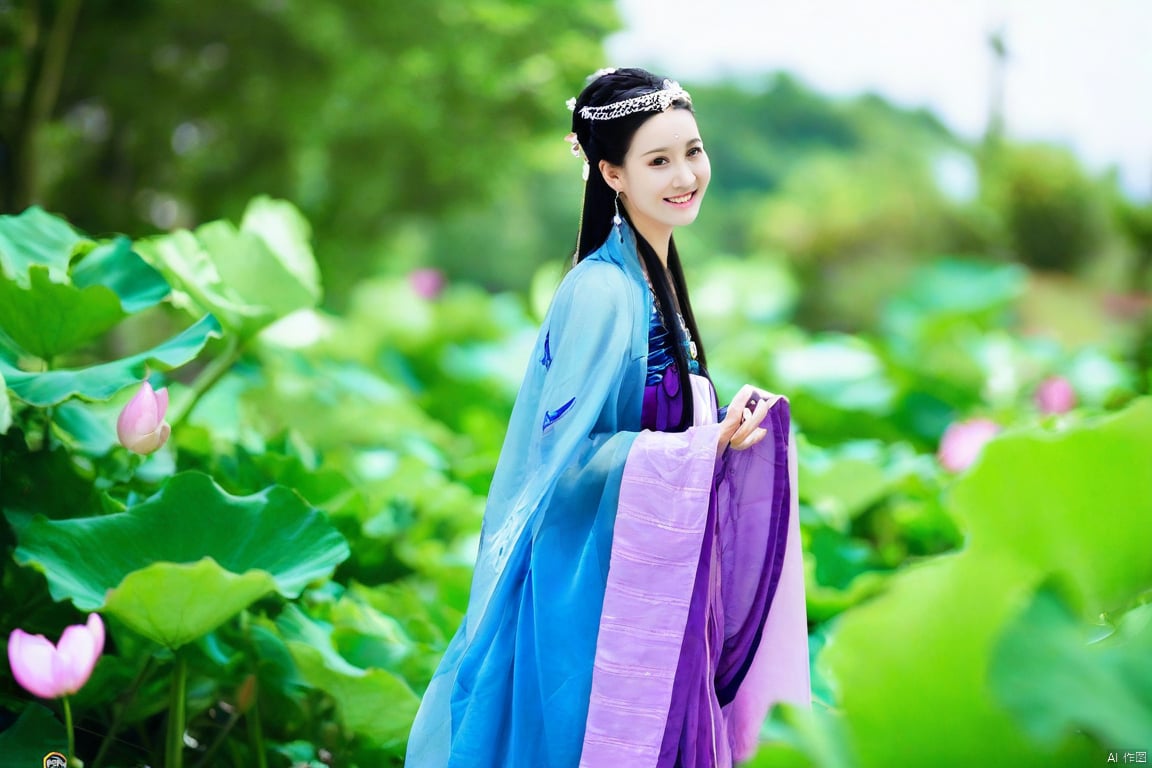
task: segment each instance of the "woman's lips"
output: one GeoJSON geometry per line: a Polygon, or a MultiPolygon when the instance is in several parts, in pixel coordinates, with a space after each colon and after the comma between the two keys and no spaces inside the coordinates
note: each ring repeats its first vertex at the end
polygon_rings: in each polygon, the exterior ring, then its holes
{"type": "Polygon", "coordinates": [[[696,191],[693,191],[677,197],[664,198],[664,201],[676,207],[689,207],[693,202],[696,195],[696,191]]]}

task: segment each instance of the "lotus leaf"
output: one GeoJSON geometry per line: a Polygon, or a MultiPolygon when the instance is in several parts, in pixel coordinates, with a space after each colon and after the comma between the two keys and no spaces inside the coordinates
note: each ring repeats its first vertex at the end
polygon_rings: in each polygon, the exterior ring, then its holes
{"type": "MultiPolygon", "coordinates": [[[[952,490],[952,511],[969,538],[963,551],[899,571],[884,595],[843,615],[822,658],[840,696],[854,752],[862,768],[917,762],[958,765],[1079,764],[1100,757],[1090,745],[1070,734],[1059,743],[1036,744],[993,696],[992,663],[998,640],[1041,584],[1051,581],[1061,584],[1083,619],[1126,605],[1152,582],[1152,562],[1147,555],[1147,542],[1152,540],[1152,474],[1133,469],[1152,466],[1152,400],[1145,399],[1110,417],[1056,431],[1033,430],[1002,436],[987,446],[980,461],[952,490]]],[[[1051,631],[1051,626],[1031,627],[1034,633],[1051,631]]]]}
{"type": "Polygon", "coordinates": [[[137,243],[140,253],[196,304],[217,316],[228,330],[246,339],[277,320],[299,309],[314,307],[320,299],[319,271],[308,243],[309,225],[291,204],[260,197],[250,203],[239,228],[224,220],[209,222],[194,232],[179,231],[137,243]]]}
{"type": "Polygon", "coordinates": [[[31,766],[42,765],[44,756],[53,751],[62,751],[62,746],[66,743],[67,733],[63,723],[59,721],[51,711],[41,704],[34,703],[25,708],[16,722],[0,733],[0,753],[3,757],[3,764],[14,766],[31,766]]]}
{"type": "Polygon", "coordinates": [[[28,289],[21,287],[18,281],[0,275],[0,322],[9,338],[24,351],[45,359],[73,350],[108,331],[127,316],[118,297],[111,289],[101,285],[92,285],[82,289],[72,285],[52,281],[47,267],[35,265],[30,268],[28,289]]]}
{"type": "Polygon", "coordinates": [[[1094,644],[1088,641],[1085,623],[1078,621],[1054,591],[1042,590],[1006,631],[996,649],[991,675],[998,697],[1039,741],[1053,742],[1080,728],[1113,745],[1141,745],[1152,731],[1152,605],[1145,605],[1126,614],[1118,632],[1094,644]]]}
{"type": "Polygon", "coordinates": [[[384,747],[402,744],[406,738],[420,700],[399,676],[379,668],[362,669],[350,663],[336,651],[330,630],[313,621],[294,606],[289,606],[277,621],[303,682],[328,693],[337,701],[345,725],[354,732],[384,747]]]}
{"type": "Polygon", "coordinates": [[[297,597],[308,583],[325,577],[350,554],[346,542],[321,512],[309,507],[296,492],[278,485],[244,497],[226,494],[207,475],[188,471],[171,477],[156,495],[117,514],[55,521],[39,516],[19,530],[15,560],[45,572],[53,598],[72,601],[80,610],[106,610],[161,644],[184,642],[208,631],[255,599],[274,590],[286,597],[297,597]]]}
{"type": "Polygon", "coordinates": [[[122,389],[140,382],[149,366],[170,369],[183,365],[196,357],[209,339],[221,335],[220,325],[212,315],[206,315],[196,323],[170,339],[149,350],[121,359],[80,369],[60,369],[36,373],[21,370],[0,355],[0,372],[7,378],[8,386],[17,397],[29,404],[42,407],[53,405],[74,397],[95,401],[106,400],[122,389]]]}
{"type": "Polygon", "coordinates": [[[70,351],[103,334],[127,316],[152,306],[169,294],[169,287],[161,275],[133,251],[129,239],[121,237],[97,246],[76,233],[65,221],[32,207],[19,216],[0,217],[0,324],[5,330],[5,343],[30,354],[48,359],[70,351]],[[91,249],[77,258],[74,254],[86,248],[91,249]]]}
{"type": "Polygon", "coordinates": [[[130,314],[144,310],[162,301],[170,292],[170,288],[162,275],[133,251],[131,241],[123,236],[99,245],[72,266],[70,276],[73,285],[81,289],[96,285],[102,285],[113,291],[119,298],[125,312],[130,314]]]}
{"type": "Polygon", "coordinates": [[[68,223],[36,206],[32,206],[16,216],[0,216],[0,273],[20,282],[33,265],[46,268],[54,282],[63,282],[67,280],[68,267],[73,251],[84,239],[68,223]]]}

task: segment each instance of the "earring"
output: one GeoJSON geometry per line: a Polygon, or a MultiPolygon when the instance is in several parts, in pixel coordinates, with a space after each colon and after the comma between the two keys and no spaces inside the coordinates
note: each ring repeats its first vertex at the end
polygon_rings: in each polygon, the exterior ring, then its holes
{"type": "Polygon", "coordinates": [[[617,191],[614,201],[614,208],[613,225],[616,230],[618,236],[623,242],[623,236],[621,231],[622,219],[620,212],[619,205],[620,192],[617,191]]]}

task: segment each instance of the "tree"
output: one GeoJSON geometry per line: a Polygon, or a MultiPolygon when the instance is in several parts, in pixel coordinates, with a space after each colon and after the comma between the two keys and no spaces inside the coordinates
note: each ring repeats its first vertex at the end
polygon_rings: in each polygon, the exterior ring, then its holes
{"type": "Polygon", "coordinates": [[[362,264],[365,250],[406,214],[434,215],[489,194],[515,160],[515,144],[557,124],[557,110],[601,60],[601,38],[618,23],[611,0],[576,3],[542,0],[529,5],[511,0],[404,2],[400,0],[245,0],[190,3],[161,0],[20,0],[0,6],[0,39],[21,44],[4,47],[2,209],[15,212],[33,203],[64,212],[86,231],[140,234],[237,214],[252,195],[269,194],[296,201],[314,224],[327,278],[338,279],[341,265],[362,264]]]}

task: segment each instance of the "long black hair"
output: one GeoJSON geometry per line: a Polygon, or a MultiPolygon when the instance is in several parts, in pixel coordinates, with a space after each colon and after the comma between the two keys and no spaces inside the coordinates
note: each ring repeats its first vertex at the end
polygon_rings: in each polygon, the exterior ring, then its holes
{"type": "MultiPolygon", "coordinates": [[[[621,167],[638,128],[657,112],[643,111],[608,120],[589,120],[580,116],[580,109],[586,106],[599,107],[661,90],[666,79],[639,68],[623,68],[607,71],[593,78],[576,99],[572,120],[572,128],[590,166],[585,192],[576,256],[577,263],[601,246],[611,233],[616,209],[616,192],[608,185],[599,169],[600,159],[621,167]]],[[[670,239],[667,262],[671,283],[651,244],[633,226],[639,255],[645,267],[667,330],[677,342],[672,345],[684,405],[680,425],[672,425],[673,431],[683,431],[693,424],[692,390],[689,378],[689,361],[682,329],[676,320],[677,310],[674,295],[680,298],[680,308],[689,332],[696,344],[698,361],[702,372],[707,375],[704,348],[696,323],[674,238],[670,239]]],[[[692,110],[690,102],[684,98],[672,101],[671,108],[692,110]]],[[[627,217],[626,211],[621,207],[620,216],[627,217]]]]}

